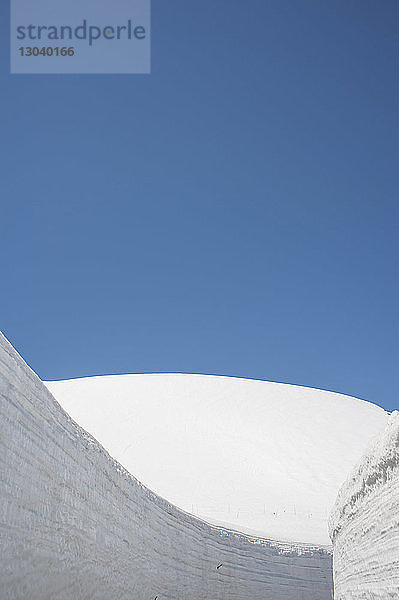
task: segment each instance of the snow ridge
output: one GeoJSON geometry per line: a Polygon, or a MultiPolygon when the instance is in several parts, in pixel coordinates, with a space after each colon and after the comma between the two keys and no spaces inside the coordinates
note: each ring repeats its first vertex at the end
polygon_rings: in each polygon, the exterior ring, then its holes
{"type": "Polygon", "coordinates": [[[340,394],[299,386],[218,376],[179,374],[136,374],[132,375],[102,376],[46,383],[47,387],[68,414],[86,430],[90,432],[117,461],[149,488],[181,509],[206,521],[256,537],[329,546],[327,520],[339,489],[346,475],[361,457],[370,439],[385,426],[388,416],[384,410],[370,403],[340,394]],[[362,423],[362,427],[353,428],[353,422],[362,423]]]}

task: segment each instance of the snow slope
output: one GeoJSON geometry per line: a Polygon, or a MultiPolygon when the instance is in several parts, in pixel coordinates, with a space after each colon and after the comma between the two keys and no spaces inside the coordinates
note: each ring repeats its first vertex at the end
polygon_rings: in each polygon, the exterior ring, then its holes
{"type": "Polygon", "coordinates": [[[370,403],[335,393],[297,386],[234,378],[198,375],[155,374],[106,376],[45,383],[47,387],[75,421],[94,436],[114,458],[151,490],[178,507],[211,523],[224,525],[242,532],[280,541],[294,541],[329,546],[327,520],[339,488],[349,472],[361,456],[369,440],[385,426],[388,416],[384,410],[370,403]]]}
{"type": "Polygon", "coordinates": [[[387,600],[399,598],[399,412],[394,412],[390,417],[386,427],[380,436],[373,440],[361,460],[341,488],[330,519],[330,531],[334,546],[334,579],[336,600],[387,600]]]}
{"type": "Polygon", "coordinates": [[[186,600],[329,600],[332,584],[332,557],[329,551],[301,544],[286,544],[253,538],[210,525],[178,509],[143,486],[106,452],[99,443],[68,416],[43,384],[0,333],[0,594],[1,600],[186,600]]]}

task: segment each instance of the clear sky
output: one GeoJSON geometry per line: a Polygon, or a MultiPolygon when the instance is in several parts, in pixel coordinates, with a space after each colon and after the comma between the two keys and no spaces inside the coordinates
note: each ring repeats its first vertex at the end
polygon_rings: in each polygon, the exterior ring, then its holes
{"type": "Polygon", "coordinates": [[[99,374],[141,372],[195,372],[249,377],[329,389],[369,400],[390,409],[399,408],[397,385],[398,345],[398,89],[398,35],[399,3],[395,0],[152,0],[152,75],[9,76],[8,3],[1,2],[0,105],[1,133],[1,329],[42,379],[59,379],[99,374]]]}

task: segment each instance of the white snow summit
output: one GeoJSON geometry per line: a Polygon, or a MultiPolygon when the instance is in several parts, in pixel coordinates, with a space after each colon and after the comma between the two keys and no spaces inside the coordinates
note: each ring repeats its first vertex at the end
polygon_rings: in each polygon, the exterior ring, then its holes
{"type": "Polygon", "coordinates": [[[104,376],[45,383],[47,387],[70,416],[97,439],[112,456],[143,484],[181,509],[213,524],[225,526],[251,535],[282,541],[307,543],[321,546],[330,544],[327,527],[328,517],[342,483],[362,455],[370,439],[386,425],[388,414],[376,405],[340,394],[298,386],[218,376],[169,374],[104,376]]]}

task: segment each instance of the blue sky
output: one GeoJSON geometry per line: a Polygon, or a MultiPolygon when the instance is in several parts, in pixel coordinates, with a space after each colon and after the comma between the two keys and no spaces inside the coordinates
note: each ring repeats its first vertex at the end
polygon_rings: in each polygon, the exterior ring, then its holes
{"type": "Polygon", "coordinates": [[[390,409],[397,408],[398,318],[398,176],[398,1],[378,0],[241,0],[152,0],[152,74],[148,76],[43,76],[9,75],[8,11],[1,3],[1,206],[0,233],[2,272],[1,329],[43,380],[126,372],[199,372],[265,379],[328,389],[367,399],[390,409]]]}

